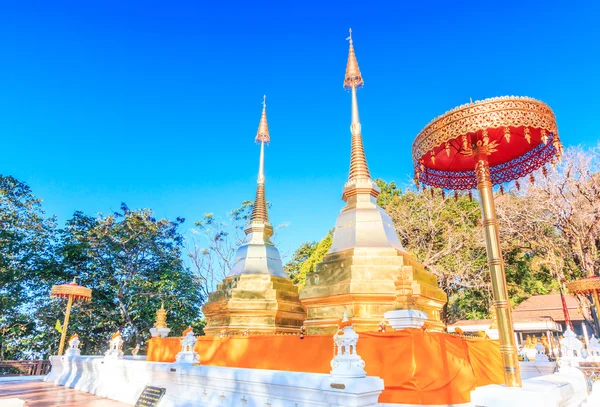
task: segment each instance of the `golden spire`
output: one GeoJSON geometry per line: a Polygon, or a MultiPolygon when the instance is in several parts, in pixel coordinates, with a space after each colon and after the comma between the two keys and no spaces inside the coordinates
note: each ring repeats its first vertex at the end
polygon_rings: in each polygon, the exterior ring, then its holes
{"type": "Polygon", "coordinates": [[[154,326],[154,328],[167,328],[166,317],[167,312],[164,308],[164,302],[161,302],[161,307],[156,313],[156,320],[154,326]]]}
{"type": "Polygon", "coordinates": [[[255,140],[261,144],[258,175],[256,196],[251,219],[251,223],[268,223],[268,216],[265,192],[264,161],[264,144],[270,141],[266,112],[266,94],[263,100],[263,110],[257,134],[255,140]]]}
{"type": "Polygon", "coordinates": [[[352,31],[350,28],[350,35],[347,39],[349,42],[349,51],[344,84],[344,88],[352,90],[352,118],[351,131],[352,135],[351,148],[351,159],[349,175],[349,181],[360,179],[371,179],[362,140],[361,129],[356,92],[357,88],[365,84],[364,83],[358,64],[354,50],[352,36],[352,31]]]}

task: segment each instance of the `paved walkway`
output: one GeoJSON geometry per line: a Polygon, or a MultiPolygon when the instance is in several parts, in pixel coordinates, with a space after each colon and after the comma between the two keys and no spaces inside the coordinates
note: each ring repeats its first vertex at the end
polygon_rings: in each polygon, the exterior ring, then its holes
{"type": "Polygon", "coordinates": [[[12,382],[0,381],[0,405],[2,404],[2,400],[16,398],[26,401],[26,407],[126,407],[130,405],[78,391],[42,381],[16,381],[12,382]]]}

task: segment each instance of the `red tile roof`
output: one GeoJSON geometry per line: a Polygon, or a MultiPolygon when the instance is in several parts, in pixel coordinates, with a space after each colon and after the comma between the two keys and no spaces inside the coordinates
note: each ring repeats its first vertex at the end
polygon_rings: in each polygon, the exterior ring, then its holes
{"type": "MultiPolygon", "coordinates": [[[[524,301],[512,311],[514,320],[532,320],[544,317],[550,317],[557,322],[564,322],[565,320],[562,305],[561,296],[558,294],[550,294],[546,295],[539,295],[533,296],[524,301]]],[[[579,305],[576,299],[569,295],[565,295],[565,300],[570,319],[573,321],[582,321],[585,319],[580,311],[579,313],[579,305]]]]}
{"type": "MultiPolygon", "coordinates": [[[[547,295],[536,295],[529,298],[512,310],[513,322],[529,322],[543,320],[547,318],[552,318],[555,322],[562,323],[565,321],[560,294],[551,294],[547,295]]],[[[579,311],[579,305],[576,299],[569,295],[565,295],[565,299],[569,315],[572,321],[583,321],[584,317],[579,311]]],[[[462,326],[483,325],[491,323],[491,319],[486,319],[482,320],[460,320],[450,325],[452,326],[462,326]]]]}

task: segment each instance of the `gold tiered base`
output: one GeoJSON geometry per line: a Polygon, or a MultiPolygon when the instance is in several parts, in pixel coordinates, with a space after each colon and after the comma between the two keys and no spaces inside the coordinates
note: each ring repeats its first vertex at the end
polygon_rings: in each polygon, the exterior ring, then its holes
{"type": "Polygon", "coordinates": [[[384,312],[394,309],[397,291],[394,283],[401,272],[412,280],[413,298],[417,306],[412,307],[427,312],[429,319],[424,327],[433,331],[441,331],[446,327],[440,319],[440,313],[448,297],[437,285],[437,277],[426,271],[423,266],[401,250],[393,248],[355,248],[327,254],[322,263],[318,264],[316,272],[307,276],[307,283],[300,295],[303,304],[307,311],[307,318],[305,325],[309,334],[333,334],[338,326],[340,316],[345,312],[352,317],[356,331],[377,331],[380,323],[384,320],[384,312]]]}
{"type": "Polygon", "coordinates": [[[209,294],[209,300],[202,308],[207,321],[204,331],[208,336],[258,334],[299,333],[305,318],[305,312],[300,302],[297,288],[289,278],[278,277],[267,274],[240,274],[225,278],[213,293],[209,294]]]}

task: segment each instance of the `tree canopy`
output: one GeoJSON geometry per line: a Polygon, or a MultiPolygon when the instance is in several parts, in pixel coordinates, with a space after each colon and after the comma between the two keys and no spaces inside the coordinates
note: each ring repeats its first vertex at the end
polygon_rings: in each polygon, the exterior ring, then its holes
{"type": "Polygon", "coordinates": [[[55,284],[67,283],[77,276],[79,284],[92,288],[92,301],[88,303],[75,302],[68,332],[80,335],[84,354],[100,354],[105,350],[111,333],[122,331],[128,350],[144,346],[155,318],[155,313],[163,301],[168,312],[168,322],[174,333],[180,332],[192,323],[201,332],[200,308],[203,300],[197,281],[182,260],[183,237],[179,229],[184,220],[179,218],[173,221],[155,218],[149,209],[132,210],[122,203],[120,211],[105,215],[90,216],[77,211],[62,229],[57,229],[53,219],[44,219],[40,200],[33,197],[28,187],[12,178],[2,177],[2,243],[3,257],[0,296],[3,311],[0,316],[2,358],[46,357],[55,352],[59,335],[54,326],[63,321],[65,302],[58,299],[49,299],[50,287],[55,284]]]}

